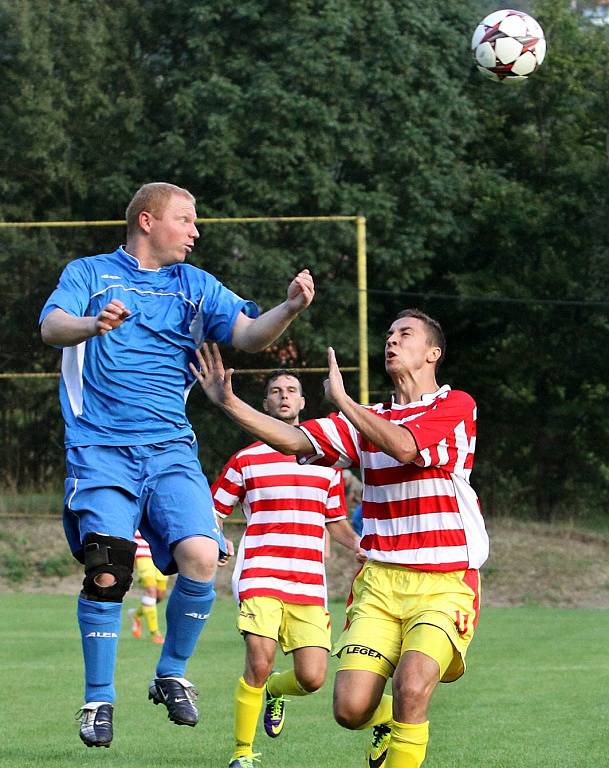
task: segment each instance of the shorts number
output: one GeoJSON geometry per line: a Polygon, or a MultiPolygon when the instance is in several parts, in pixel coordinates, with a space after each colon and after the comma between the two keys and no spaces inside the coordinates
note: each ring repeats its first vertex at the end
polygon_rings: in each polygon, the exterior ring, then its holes
{"type": "Polygon", "coordinates": [[[455,623],[457,630],[460,635],[465,635],[468,630],[469,618],[469,614],[462,614],[458,609],[455,613],[455,623]]]}

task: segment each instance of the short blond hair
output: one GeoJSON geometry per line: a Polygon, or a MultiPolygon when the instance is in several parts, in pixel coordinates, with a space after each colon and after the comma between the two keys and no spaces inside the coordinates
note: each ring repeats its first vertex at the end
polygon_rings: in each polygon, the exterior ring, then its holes
{"type": "Polygon", "coordinates": [[[171,197],[176,195],[188,198],[195,205],[196,201],[194,197],[188,190],[166,182],[154,182],[145,184],[139,188],[131,200],[126,210],[127,236],[135,234],[139,226],[139,216],[141,212],[146,211],[150,213],[156,218],[161,218],[171,197]]]}

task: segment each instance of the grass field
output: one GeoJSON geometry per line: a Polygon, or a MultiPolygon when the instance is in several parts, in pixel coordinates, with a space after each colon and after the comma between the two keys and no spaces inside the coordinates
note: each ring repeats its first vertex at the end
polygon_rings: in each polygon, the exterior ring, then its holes
{"type": "MultiPolygon", "coordinates": [[[[219,600],[187,674],[200,688],[201,721],[197,729],[179,728],[167,721],[165,710],[146,701],[147,683],[152,675],[158,648],[145,640],[134,641],[125,623],[117,671],[118,700],[115,715],[115,740],[110,750],[86,749],[78,739],[78,724],[72,717],[82,701],[80,644],[76,627],[74,598],[58,595],[4,594],[0,596],[0,655],[2,690],[0,709],[0,765],[4,768],[99,766],[122,768],[164,765],[226,767],[231,750],[232,692],[243,665],[243,645],[234,627],[235,609],[230,600],[219,600]]],[[[463,679],[436,691],[431,713],[431,739],[425,768],[597,768],[608,764],[609,674],[606,657],[609,619],[604,611],[522,607],[485,609],[468,658],[469,670],[463,679]]],[[[262,753],[262,768],[361,768],[365,734],[342,730],[331,718],[331,681],[320,693],[288,704],[288,721],[282,738],[269,740],[260,729],[256,745],[262,753]]],[[[336,628],[341,624],[341,604],[332,605],[336,628]]],[[[286,668],[286,659],[279,658],[277,668],[286,668]]]]}

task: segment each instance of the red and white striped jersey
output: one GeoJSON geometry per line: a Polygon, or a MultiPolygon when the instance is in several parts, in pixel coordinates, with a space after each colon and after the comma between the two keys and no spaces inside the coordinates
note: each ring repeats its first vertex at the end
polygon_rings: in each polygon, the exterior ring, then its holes
{"type": "Polygon", "coordinates": [[[368,407],[379,417],[408,429],[412,434],[419,450],[418,457],[411,463],[403,464],[380,450],[353,427],[342,414],[336,413],[324,418],[304,422],[299,427],[309,436],[317,455],[301,457],[298,461],[337,467],[360,466],[363,483],[363,528],[360,546],[372,560],[403,565],[417,570],[450,571],[480,567],[488,556],[488,539],[476,494],[469,483],[476,441],[476,404],[468,394],[444,386],[434,393],[424,395],[420,401],[407,404],[381,403],[368,407]]]}
{"type": "Polygon", "coordinates": [[[152,558],[150,547],[148,543],[142,536],[139,530],[137,530],[134,535],[134,539],[137,545],[137,548],[135,556],[136,558],[145,557],[152,558]]]}
{"type": "Polygon", "coordinates": [[[214,507],[220,519],[230,515],[236,503],[241,502],[247,525],[240,544],[233,576],[233,591],[238,601],[255,596],[272,596],[289,603],[326,605],[326,591],[324,560],[324,538],[326,521],[333,522],[347,517],[341,470],[323,466],[300,466],[294,456],[287,456],[258,441],[231,456],[212,488],[214,507]]]}

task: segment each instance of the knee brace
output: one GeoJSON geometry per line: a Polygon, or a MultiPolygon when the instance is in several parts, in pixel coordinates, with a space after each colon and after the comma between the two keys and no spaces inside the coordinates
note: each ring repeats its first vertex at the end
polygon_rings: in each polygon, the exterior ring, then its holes
{"type": "Polygon", "coordinates": [[[102,602],[121,602],[132,584],[132,576],[137,546],[135,542],[123,538],[97,533],[87,533],[83,541],[85,573],[81,595],[85,599],[102,602]],[[113,585],[105,587],[99,586],[96,582],[96,577],[103,573],[108,573],[114,576],[115,581],[113,585]]]}

